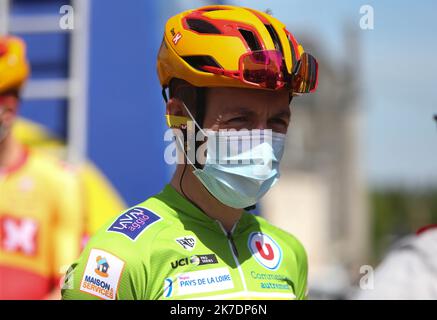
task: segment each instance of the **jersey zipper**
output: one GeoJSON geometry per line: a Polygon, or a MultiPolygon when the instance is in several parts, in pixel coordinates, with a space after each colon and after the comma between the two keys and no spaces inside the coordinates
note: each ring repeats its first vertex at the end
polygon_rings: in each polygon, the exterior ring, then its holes
{"type": "Polygon", "coordinates": [[[239,258],[239,255],[238,250],[233,239],[232,234],[231,232],[227,232],[227,237],[232,250],[234,254],[237,259],[239,258]]]}
{"type": "Polygon", "coordinates": [[[236,263],[237,269],[240,275],[241,280],[243,285],[244,292],[247,292],[247,286],[242,268],[239,262],[238,257],[239,256],[237,248],[233,239],[233,233],[237,225],[237,223],[234,225],[230,232],[227,231],[219,221],[217,221],[218,224],[224,233],[227,238],[230,249],[235,263],[236,263]]]}

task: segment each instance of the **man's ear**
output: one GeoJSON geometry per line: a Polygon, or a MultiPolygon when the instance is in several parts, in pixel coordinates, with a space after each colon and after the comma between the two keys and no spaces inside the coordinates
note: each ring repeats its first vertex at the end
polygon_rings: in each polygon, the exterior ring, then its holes
{"type": "Polygon", "coordinates": [[[171,98],[167,103],[166,108],[166,115],[167,125],[171,128],[186,128],[187,123],[189,119],[189,117],[186,109],[184,105],[179,99],[175,98],[171,98]]]}

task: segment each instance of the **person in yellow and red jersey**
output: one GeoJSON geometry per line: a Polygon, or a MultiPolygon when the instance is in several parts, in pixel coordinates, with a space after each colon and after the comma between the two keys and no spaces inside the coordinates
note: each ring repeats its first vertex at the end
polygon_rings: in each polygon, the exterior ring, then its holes
{"type": "Polygon", "coordinates": [[[26,60],[25,45],[20,39],[13,37],[0,37],[0,299],[39,299],[59,297],[59,283],[62,268],[72,262],[79,254],[81,238],[83,233],[83,221],[80,185],[73,171],[56,159],[23,146],[12,136],[12,128],[16,119],[19,105],[20,89],[28,76],[29,68],[26,60]]]}
{"type": "MultiPolygon", "coordinates": [[[[90,237],[105,223],[119,212],[127,207],[123,199],[111,182],[91,160],[88,160],[75,165],[75,171],[80,181],[83,199],[84,215],[84,230],[82,244],[83,248],[90,237]]],[[[66,153],[66,143],[54,135],[41,125],[24,118],[18,118],[14,124],[12,135],[21,143],[32,150],[36,150],[55,157],[63,161],[67,158],[66,153]]]]}

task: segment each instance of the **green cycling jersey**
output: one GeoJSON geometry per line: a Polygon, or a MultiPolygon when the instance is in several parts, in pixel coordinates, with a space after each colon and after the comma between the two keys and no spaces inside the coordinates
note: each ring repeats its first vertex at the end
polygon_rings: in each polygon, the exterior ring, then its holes
{"type": "Polygon", "coordinates": [[[212,219],[182,196],[172,186],[167,185],[162,192],[150,198],[141,204],[131,208],[103,227],[90,241],[78,260],[72,265],[67,273],[62,293],[63,299],[139,299],[305,299],[307,287],[307,260],[305,250],[298,240],[288,233],[270,224],[258,216],[245,212],[232,231],[227,232],[218,221],[212,219]]]}

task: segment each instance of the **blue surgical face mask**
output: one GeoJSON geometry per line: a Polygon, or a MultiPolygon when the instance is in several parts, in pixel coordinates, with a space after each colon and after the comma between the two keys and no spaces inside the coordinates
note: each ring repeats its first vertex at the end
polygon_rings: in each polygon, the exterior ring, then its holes
{"type": "Polygon", "coordinates": [[[245,208],[255,205],[279,179],[279,165],[284,151],[285,135],[267,130],[216,131],[207,130],[206,132],[199,128],[207,138],[206,157],[203,169],[195,168],[193,173],[213,196],[225,205],[235,208],[245,208]]]}

